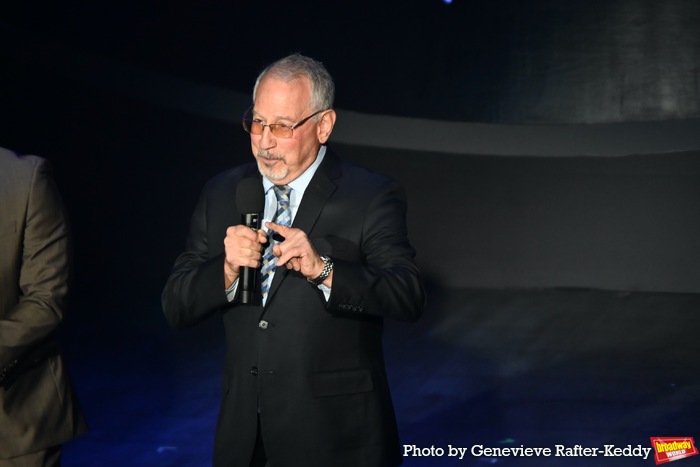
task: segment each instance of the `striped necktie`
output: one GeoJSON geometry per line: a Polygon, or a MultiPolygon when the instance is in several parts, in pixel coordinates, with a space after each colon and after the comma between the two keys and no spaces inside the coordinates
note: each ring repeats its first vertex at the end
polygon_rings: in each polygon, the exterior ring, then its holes
{"type": "MultiPolygon", "coordinates": [[[[276,265],[277,261],[277,257],[272,252],[274,245],[280,243],[272,238],[275,232],[271,231],[268,234],[269,244],[264,253],[263,258],[261,272],[261,282],[262,302],[265,304],[276,265]]],[[[272,221],[278,224],[287,226],[291,225],[291,220],[290,197],[291,188],[286,185],[280,186],[274,185],[273,187],[277,200],[277,208],[272,221]]]]}

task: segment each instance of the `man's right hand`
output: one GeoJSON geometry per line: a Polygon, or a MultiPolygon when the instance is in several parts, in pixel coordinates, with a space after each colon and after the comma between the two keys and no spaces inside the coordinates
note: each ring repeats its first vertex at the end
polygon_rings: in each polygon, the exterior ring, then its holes
{"type": "Polygon", "coordinates": [[[243,225],[236,225],[228,228],[226,232],[226,236],[224,240],[225,254],[224,272],[225,278],[225,288],[229,288],[239,277],[241,267],[247,267],[256,268],[260,266],[262,258],[262,253],[268,237],[263,229],[255,230],[243,225]]]}

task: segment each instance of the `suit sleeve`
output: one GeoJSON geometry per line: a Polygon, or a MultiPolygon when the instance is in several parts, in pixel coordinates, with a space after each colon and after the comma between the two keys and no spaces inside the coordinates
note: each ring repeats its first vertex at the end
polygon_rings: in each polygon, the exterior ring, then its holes
{"type": "Polygon", "coordinates": [[[208,198],[206,188],[199,200],[198,204],[191,219],[190,230],[187,241],[186,251],[177,258],[162,294],[162,307],[167,320],[174,328],[185,328],[193,325],[212,315],[215,311],[228,304],[224,282],[224,255],[219,253],[215,255],[211,254],[207,229],[208,198]]]}
{"type": "Polygon", "coordinates": [[[38,162],[33,171],[21,241],[22,247],[18,286],[20,293],[19,301],[0,321],[0,373],[10,371],[12,367],[21,364],[24,357],[47,339],[56,329],[63,319],[67,296],[70,271],[70,240],[66,214],[57,189],[51,177],[49,165],[45,160],[37,158],[38,162]]]}
{"type": "Polygon", "coordinates": [[[425,293],[419,270],[414,260],[415,252],[408,240],[406,221],[406,198],[405,193],[398,183],[392,181],[374,197],[367,208],[363,224],[361,247],[362,262],[351,262],[334,259],[334,271],[332,291],[328,304],[328,312],[355,313],[367,314],[405,321],[415,321],[422,315],[425,299],[425,293]]]}

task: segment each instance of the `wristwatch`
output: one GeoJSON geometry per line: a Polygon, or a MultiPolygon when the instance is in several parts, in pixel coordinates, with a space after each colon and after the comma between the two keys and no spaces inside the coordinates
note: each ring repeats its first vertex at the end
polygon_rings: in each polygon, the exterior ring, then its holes
{"type": "Polygon", "coordinates": [[[320,285],[325,279],[329,276],[333,269],[333,261],[327,256],[321,254],[320,258],[324,263],[324,267],[321,272],[319,276],[313,279],[307,278],[308,282],[316,286],[320,285]]]}

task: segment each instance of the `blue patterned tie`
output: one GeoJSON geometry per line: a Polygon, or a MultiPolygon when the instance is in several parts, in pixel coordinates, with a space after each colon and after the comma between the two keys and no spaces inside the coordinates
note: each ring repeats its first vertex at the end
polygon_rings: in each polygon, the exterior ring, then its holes
{"type": "MultiPolygon", "coordinates": [[[[274,245],[280,243],[273,238],[274,231],[268,231],[269,244],[264,253],[263,258],[261,272],[261,280],[262,302],[265,304],[276,265],[277,261],[277,257],[272,252],[274,245]]],[[[278,224],[287,226],[291,225],[290,193],[292,189],[286,185],[282,186],[278,186],[274,185],[273,187],[277,200],[277,209],[272,221],[278,224]]]]}

